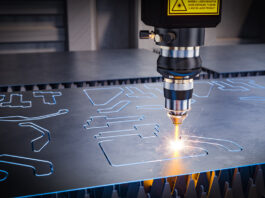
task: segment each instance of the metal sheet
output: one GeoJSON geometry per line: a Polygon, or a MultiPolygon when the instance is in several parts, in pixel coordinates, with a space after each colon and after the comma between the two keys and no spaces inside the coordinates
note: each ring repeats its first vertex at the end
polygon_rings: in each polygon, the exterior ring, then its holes
{"type": "Polygon", "coordinates": [[[174,137],[174,129],[163,108],[164,101],[161,83],[79,89],[67,89],[50,92],[43,91],[16,93],[4,93],[0,95],[0,194],[4,196],[19,196],[32,195],[100,186],[179,175],[264,163],[265,127],[264,123],[265,103],[265,79],[260,77],[207,81],[196,81],[192,109],[181,128],[182,137],[184,141],[184,149],[179,151],[171,150],[170,143],[174,137]]]}
{"type": "Polygon", "coordinates": [[[84,82],[88,81],[107,80],[112,80],[147,77],[158,77],[161,75],[156,70],[156,62],[158,55],[146,50],[126,49],[121,50],[108,50],[96,51],[74,52],[41,53],[33,54],[0,55],[0,86],[31,85],[39,84],[84,82]]]}
{"type": "Polygon", "coordinates": [[[265,55],[264,57],[265,49],[265,44],[246,44],[244,45],[218,46],[204,47],[201,50],[201,55],[203,62],[203,67],[204,67],[215,72],[221,73],[246,72],[250,72],[265,71],[265,55]]]}
{"type": "MultiPolygon", "coordinates": [[[[158,55],[146,50],[132,49],[128,50],[125,49],[121,50],[106,50],[98,51],[49,53],[35,54],[0,55],[0,87],[12,86],[31,85],[41,84],[64,83],[107,80],[114,80],[136,78],[140,78],[159,77],[160,75],[156,70],[156,62],[158,55]]],[[[254,45],[217,46],[205,47],[201,49],[201,54],[203,61],[203,67],[219,73],[223,73],[255,71],[265,71],[265,59],[264,55],[265,49],[265,44],[258,44],[254,45]]]]}

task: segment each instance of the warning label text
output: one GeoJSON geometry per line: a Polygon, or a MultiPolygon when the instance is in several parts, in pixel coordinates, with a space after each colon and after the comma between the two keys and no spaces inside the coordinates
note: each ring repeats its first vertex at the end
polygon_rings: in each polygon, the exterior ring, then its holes
{"type": "Polygon", "coordinates": [[[168,0],[168,10],[167,14],[170,16],[179,15],[219,15],[220,4],[219,0],[168,0]]]}

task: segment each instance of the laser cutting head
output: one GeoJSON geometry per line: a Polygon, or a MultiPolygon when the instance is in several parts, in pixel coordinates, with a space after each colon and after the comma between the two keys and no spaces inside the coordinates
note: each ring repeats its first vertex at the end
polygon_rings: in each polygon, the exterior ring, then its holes
{"type": "Polygon", "coordinates": [[[221,0],[213,0],[209,3],[202,0],[197,0],[195,4],[204,9],[199,9],[194,6],[194,1],[187,1],[185,0],[178,4],[176,0],[159,0],[155,1],[151,0],[142,0],[142,21],[147,25],[154,26],[154,31],[140,31],[140,38],[145,39],[154,39],[155,43],[160,47],[160,55],[157,61],[157,71],[164,77],[164,88],[165,106],[168,115],[174,125],[178,125],[182,124],[191,108],[191,101],[193,90],[193,80],[201,71],[202,62],[200,56],[200,46],[204,45],[205,27],[215,27],[221,20],[221,0]]]}
{"type": "Polygon", "coordinates": [[[174,125],[178,125],[182,124],[191,108],[191,100],[193,89],[193,79],[188,79],[178,77],[178,78],[169,79],[167,78],[164,79],[164,91],[165,103],[165,107],[168,113],[167,113],[171,120],[174,125]]]}

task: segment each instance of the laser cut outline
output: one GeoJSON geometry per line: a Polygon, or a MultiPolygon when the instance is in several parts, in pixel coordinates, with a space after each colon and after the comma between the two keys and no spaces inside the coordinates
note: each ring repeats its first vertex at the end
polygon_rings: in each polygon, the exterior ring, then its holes
{"type": "Polygon", "coordinates": [[[1,102],[0,105],[1,108],[31,108],[32,106],[32,102],[30,101],[23,101],[23,94],[10,94],[10,98],[8,102],[1,102]],[[25,104],[29,104],[29,106],[20,106],[22,105],[18,106],[13,106],[11,105],[3,106],[3,104],[8,104],[8,103],[12,104],[13,96],[18,96],[20,99],[20,103],[23,104],[23,103],[25,104]]]}
{"type": "Polygon", "coordinates": [[[265,87],[261,85],[257,84],[255,80],[250,79],[246,80],[246,79],[243,80],[249,81],[247,83],[239,81],[244,79],[228,79],[227,80],[227,81],[232,83],[234,84],[238,83],[236,84],[242,84],[249,87],[256,89],[265,89],[265,87]]]}
{"type": "Polygon", "coordinates": [[[139,110],[163,110],[164,108],[164,106],[162,105],[143,105],[139,106],[136,106],[136,109],[139,110]]]}
{"type": "Polygon", "coordinates": [[[155,86],[152,84],[144,84],[144,87],[147,89],[151,90],[155,90],[161,93],[162,95],[163,93],[162,89],[163,91],[163,85],[162,84],[160,85],[161,84],[156,84],[156,86],[155,86]],[[158,88],[159,87],[161,88],[158,88]]]}
{"type": "Polygon", "coordinates": [[[244,101],[252,101],[261,102],[265,101],[265,97],[259,96],[248,96],[246,97],[239,97],[239,100],[244,101]]]}
{"type": "MultiPolygon", "coordinates": [[[[149,124],[135,125],[134,124],[134,129],[122,130],[110,131],[106,131],[100,132],[94,136],[96,139],[100,140],[98,143],[109,164],[116,167],[123,166],[133,165],[147,163],[164,161],[178,159],[183,159],[192,157],[196,157],[205,156],[209,154],[209,151],[201,146],[200,147],[187,145],[183,147],[185,148],[189,148],[198,149],[203,151],[207,154],[204,155],[186,156],[167,159],[154,160],[150,161],[138,162],[127,164],[121,164],[117,165],[112,163],[110,158],[106,152],[105,152],[103,147],[102,144],[103,143],[107,141],[115,141],[116,138],[119,138],[133,136],[137,136],[141,138],[142,139],[159,137],[158,134],[160,132],[159,128],[160,128],[159,124],[155,123],[147,123],[149,124]],[[132,132],[137,131],[137,126],[142,126],[144,125],[148,125],[155,126],[154,129],[158,132],[153,132],[155,135],[155,137],[142,137],[141,133],[137,134],[138,133],[131,134],[115,135],[103,137],[99,137],[103,135],[101,134],[113,133],[128,132],[132,132]]],[[[202,144],[208,144],[216,147],[220,147],[224,149],[228,152],[239,152],[243,150],[243,147],[242,147],[238,144],[236,142],[224,139],[212,138],[202,137],[198,136],[182,135],[181,137],[183,142],[190,142],[202,144]],[[220,144],[220,142],[224,142],[229,143],[233,145],[239,149],[231,149],[224,144],[220,144]],[[217,141],[215,142],[209,142],[211,141],[217,141]],[[190,139],[193,138],[195,139],[190,139]]]]}
{"type": "Polygon", "coordinates": [[[99,137],[103,135],[102,134],[114,133],[127,132],[137,132],[138,128],[136,127],[146,126],[151,125],[149,126],[154,126],[154,128],[155,132],[153,132],[156,137],[158,137],[158,133],[160,132],[159,128],[160,128],[159,124],[155,123],[148,123],[146,124],[142,124],[134,125],[132,129],[117,130],[113,131],[106,131],[100,132],[94,136],[97,139],[106,139],[117,138],[131,136],[138,136],[143,139],[146,138],[151,138],[151,136],[149,137],[142,137],[142,136],[139,132],[139,134],[136,133],[132,134],[128,134],[112,136],[101,137],[99,137]]]}
{"type": "Polygon", "coordinates": [[[33,121],[40,120],[52,117],[54,117],[66,114],[70,111],[67,109],[60,109],[58,112],[50,114],[48,114],[40,116],[33,117],[17,116],[10,116],[0,117],[0,122],[16,122],[33,121]]]}
{"type": "Polygon", "coordinates": [[[194,82],[194,84],[205,84],[205,83],[206,82],[206,85],[207,84],[211,85],[209,90],[207,94],[208,95],[200,96],[198,94],[197,95],[195,91],[194,93],[192,94],[198,98],[208,98],[210,95],[214,87],[214,84],[210,82],[206,81],[203,81],[201,82],[194,82]]]}
{"type": "Polygon", "coordinates": [[[56,105],[56,101],[55,97],[60,96],[62,96],[62,93],[60,92],[44,91],[34,91],[33,93],[33,97],[40,98],[42,98],[44,104],[52,105],[56,105]],[[52,96],[51,96],[53,99],[53,103],[47,102],[46,103],[44,95],[35,95],[39,93],[42,94],[52,94],[52,96]],[[57,94],[59,95],[54,95],[57,94]]]}
{"type": "Polygon", "coordinates": [[[100,139],[105,139],[98,142],[99,146],[101,149],[109,164],[114,167],[118,167],[125,166],[141,164],[156,162],[160,162],[165,161],[177,159],[183,159],[193,157],[197,157],[204,156],[208,155],[208,151],[206,149],[199,147],[185,146],[185,148],[191,148],[200,150],[204,152],[204,154],[198,155],[190,155],[188,156],[168,158],[156,160],[152,160],[140,162],[131,163],[127,164],[116,164],[112,163],[110,158],[109,158],[102,145],[102,143],[111,141],[115,141],[115,138],[119,138],[127,136],[137,136],[142,139],[150,138],[154,138],[159,137],[158,134],[160,132],[159,128],[160,128],[159,124],[155,123],[147,123],[149,124],[135,125],[133,130],[120,130],[104,132],[99,132],[96,136],[95,134],[95,138],[100,139]],[[102,134],[117,132],[125,132],[138,131],[137,126],[144,126],[147,125],[154,126],[154,132],[155,137],[143,137],[140,133],[138,134],[129,134],[112,136],[102,137],[98,137],[102,134]]]}
{"type": "Polygon", "coordinates": [[[183,150],[184,149],[190,147],[188,148],[192,148],[197,149],[202,151],[206,153],[205,154],[195,155],[191,155],[183,157],[175,157],[162,159],[156,160],[151,160],[147,161],[139,162],[124,164],[116,164],[112,163],[110,159],[104,150],[102,145],[101,144],[105,142],[115,141],[113,140],[103,140],[98,143],[100,148],[101,149],[109,164],[114,167],[118,167],[134,165],[145,164],[147,163],[160,162],[168,161],[178,159],[184,159],[198,157],[206,156],[208,155],[208,151],[205,149],[198,147],[184,146],[183,150]]]}
{"type": "Polygon", "coordinates": [[[130,87],[126,87],[126,88],[130,93],[125,94],[127,97],[132,98],[155,98],[157,97],[154,93],[146,93],[139,88],[138,87],[128,86],[130,87]],[[137,93],[132,90],[133,89],[137,90],[140,94],[146,95],[144,96],[132,96],[137,93]],[[147,95],[149,94],[149,96],[147,95]],[[153,96],[150,96],[151,95],[153,96]]]}
{"type": "Polygon", "coordinates": [[[103,106],[108,104],[119,96],[123,93],[124,93],[124,89],[120,87],[110,87],[106,88],[100,88],[84,89],[83,91],[88,98],[94,107],[95,106],[103,106]],[[121,91],[117,94],[111,98],[106,102],[102,104],[96,104],[92,99],[87,92],[87,91],[92,90],[92,91],[103,90],[110,90],[113,89],[120,89],[121,91]]]}
{"type": "Polygon", "coordinates": [[[21,127],[30,127],[41,133],[41,136],[38,137],[32,140],[31,141],[32,150],[35,152],[40,152],[50,141],[50,131],[35,124],[31,122],[25,122],[17,124],[21,127]],[[46,137],[47,135],[47,140],[40,149],[36,150],[34,145],[34,141],[35,142],[41,139],[46,137]]]}
{"type": "Polygon", "coordinates": [[[42,174],[38,174],[36,173],[37,171],[35,167],[31,165],[19,163],[6,161],[5,160],[0,160],[0,164],[1,163],[5,163],[8,164],[21,166],[23,167],[27,167],[33,169],[33,173],[34,175],[39,177],[44,176],[48,176],[52,174],[53,172],[54,171],[52,162],[44,160],[42,160],[31,158],[24,157],[20,156],[5,154],[0,154],[0,158],[1,159],[1,157],[7,157],[20,159],[24,160],[33,161],[49,164],[50,170],[50,172],[48,173],[42,174]]]}
{"type": "Polygon", "coordinates": [[[5,181],[8,177],[9,173],[7,171],[1,170],[0,171],[1,172],[5,174],[5,175],[2,180],[0,177],[0,182],[1,182],[5,181]]]}
{"type": "Polygon", "coordinates": [[[210,81],[219,87],[217,87],[217,88],[222,91],[240,92],[244,92],[249,91],[249,89],[245,87],[241,86],[235,86],[224,81],[210,81]],[[230,89],[228,88],[225,87],[230,87],[230,89]],[[242,90],[239,90],[240,89],[242,90]]]}
{"type": "Polygon", "coordinates": [[[98,128],[105,128],[110,127],[110,124],[120,123],[127,122],[135,122],[140,121],[144,119],[144,116],[142,115],[140,116],[133,116],[119,117],[115,117],[109,118],[106,116],[91,116],[89,120],[86,121],[87,124],[84,125],[84,128],[88,130],[98,128]],[[88,127],[95,117],[96,118],[98,117],[102,118],[104,117],[107,122],[106,121],[106,126],[96,127],[88,127]],[[135,120],[122,120],[127,118],[139,118],[135,120]],[[108,122],[107,120],[115,120],[111,122],[112,121],[108,122]],[[118,121],[115,121],[116,120],[118,121]]]}
{"type": "Polygon", "coordinates": [[[186,135],[182,135],[181,138],[186,137],[187,137],[187,139],[184,139],[184,141],[191,142],[203,143],[212,145],[217,146],[219,146],[225,149],[229,152],[239,152],[243,150],[243,146],[242,148],[240,145],[233,141],[224,139],[212,138],[197,136],[186,135]],[[199,139],[210,140],[222,142],[227,142],[232,144],[239,148],[238,150],[231,150],[227,147],[221,144],[208,142],[204,142],[199,140],[189,140],[188,138],[195,138],[199,139]]]}
{"type": "Polygon", "coordinates": [[[114,113],[119,112],[123,109],[132,102],[127,100],[126,100],[122,100],[120,101],[111,107],[102,109],[98,109],[96,110],[100,113],[114,113]],[[120,104],[123,103],[125,104],[123,105],[118,109],[114,111],[110,111],[120,104]]]}

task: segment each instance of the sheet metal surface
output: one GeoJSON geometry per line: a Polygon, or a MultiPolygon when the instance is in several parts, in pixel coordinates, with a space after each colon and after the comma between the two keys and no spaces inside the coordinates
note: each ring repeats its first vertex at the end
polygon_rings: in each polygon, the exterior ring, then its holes
{"type": "Polygon", "coordinates": [[[196,81],[192,109],[182,127],[182,138],[187,140],[185,149],[177,152],[169,148],[169,143],[174,137],[174,129],[163,108],[164,101],[161,83],[109,87],[67,89],[50,92],[40,92],[6,93],[0,94],[0,195],[16,196],[31,195],[90,187],[103,186],[113,184],[201,172],[264,163],[265,127],[264,121],[265,105],[265,79],[261,77],[253,78],[240,78],[224,80],[206,81],[196,81]]]}
{"type": "MultiPolygon", "coordinates": [[[[158,55],[146,50],[132,49],[124,50],[106,50],[98,51],[49,53],[35,54],[0,55],[0,86],[33,85],[38,84],[67,83],[104,80],[114,80],[136,78],[159,77],[160,75],[156,70],[156,63],[158,55]]],[[[203,60],[203,67],[219,73],[241,72],[254,71],[265,71],[265,59],[264,55],[265,49],[265,44],[256,44],[254,45],[215,46],[205,47],[201,48],[201,56],[203,60]]]]}
{"type": "Polygon", "coordinates": [[[0,86],[23,85],[48,84],[49,83],[67,83],[103,80],[112,80],[147,77],[156,77],[161,76],[156,71],[156,62],[158,55],[146,50],[130,49],[125,49],[121,50],[108,50],[96,51],[74,52],[40,53],[36,54],[0,55],[0,86]]]}
{"type": "Polygon", "coordinates": [[[242,72],[248,72],[265,71],[265,44],[246,44],[242,45],[220,46],[203,47],[201,50],[201,55],[203,62],[203,67],[205,68],[221,74],[225,73],[242,72]]]}

